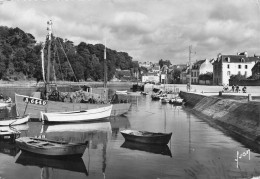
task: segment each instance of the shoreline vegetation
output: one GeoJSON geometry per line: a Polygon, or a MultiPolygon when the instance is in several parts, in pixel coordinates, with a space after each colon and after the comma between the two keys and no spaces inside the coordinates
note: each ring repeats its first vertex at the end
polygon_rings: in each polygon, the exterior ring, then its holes
{"type": "MultiPolygon", "coordinates": [[[[0,80],[0,88],[3,87],[39,87],[44,86],[44,82],[41,82],[43,81],[37,83],[37,82],[33,80],[19,81],[6,81],[0,80]]],[[[94,87],[92,88],[99,87],[103,87],[103,82],[91,81],[78,82],[64,81],[57,81],[57,83],[50,83],[50,85],[54,85],[57,84],[57,86],[82,86],[84,85],[94,87]]],[[[115,86],[119,85],[120,86],[125,86],[126,88],[131,86],[134,84],[136,84],[136,82],[107,82],[107,85],[110,86],[115,86]]],[[[140,84],[142,84],[141,82],[140,84]]]]}

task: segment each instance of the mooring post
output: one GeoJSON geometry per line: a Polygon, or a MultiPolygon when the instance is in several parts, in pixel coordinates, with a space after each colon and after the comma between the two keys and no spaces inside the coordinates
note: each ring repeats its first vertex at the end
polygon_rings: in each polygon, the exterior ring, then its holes
{"type": "Polygon", "coordinates": [[[248,94],[248,101],[252,101],[252,97],[251,94],[248,94]]]}

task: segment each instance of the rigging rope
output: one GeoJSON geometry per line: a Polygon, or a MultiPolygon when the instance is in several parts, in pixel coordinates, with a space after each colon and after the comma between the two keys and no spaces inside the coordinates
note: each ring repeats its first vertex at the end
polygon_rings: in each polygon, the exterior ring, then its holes
{"type": "Polygon", "coordinates": [[[57,55],[59,66],[62,79],[63,82],[64,80],[64,79],[61,66],[59,55],[58,51],[57,50],[57,55]]]}
{"type": "Polygon", "coordinates": [[[59,39],[58,40],[58,41],[60,44],[62,50],[68,62],[71,69],[76,80],[77,81],[78,81],[75,74],[73,69],[70,63],[66,53],[59,39]]]}
{"type": "MultiPolygon", "coordinates": [[[[58,41],[65,56],[68,62],[71,69],[76,80],[77,82],[78,80],[72,67],[70,63],[66,53],[59,39],[60,38],[54,38],[58,40],[56,41],[58,41]]],[[[78,83],[78,87],[81,88],[79,84],[78,83]]],[[[54,31],[53,27],[52,30],[53,31],[54,31]]]]}

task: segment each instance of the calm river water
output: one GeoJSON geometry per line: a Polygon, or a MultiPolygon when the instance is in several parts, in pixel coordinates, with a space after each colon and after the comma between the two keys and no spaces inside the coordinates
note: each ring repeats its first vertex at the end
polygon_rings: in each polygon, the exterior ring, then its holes
{"type": "MultiPolygon", "coordinates": [[[[5,142],[0,142],[0,179],[35,179],[39,178],[50,179],[58,179],[75,178],[79,179],[88,178],[98,179],[102,178],[113,179],[162,179],[185,178],[251,178],[254,176],[260,176],[260,155],[218,130],[211,127],[202,120],[196,117],[183,107],[167,104],[163,105],[158,101],[151,101],[151,96],[140,96],[136,103],[132,105],[131,109],[126,116],[115,117],[96,123],[45,125],[39,122],[30,122],[26,125],[17,126],[16,128],[22,131],[22,136],[40,136],[55,139],[60,139],[77,142],[89,141],[89,146],[86,150],[82,158],[64,160],[48,158],[44,158],[19,151],[14,144],[10,144],[5,142]],[[122,129],[131,129],[144,130],[158,132],[173,132],[171,140],[167,147],[154,147],[126,142],[120,132],[122,129]],[[236,163],[237,153],[242,154],[236,163]]],[[[1,110],[1,115],[6,115],[9,113],[5,110],[1,110]]]]}

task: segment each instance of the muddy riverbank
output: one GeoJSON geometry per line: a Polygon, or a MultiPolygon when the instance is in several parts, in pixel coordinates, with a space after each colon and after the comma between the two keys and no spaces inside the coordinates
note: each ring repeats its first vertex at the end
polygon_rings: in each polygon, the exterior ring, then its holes
{"type": "Polygon", "coordinates": [[[242,138],[242,140],[255,143],[260,144],[260,102],[254,101],[247,101],[243,100],[243,101],[225,98],[220,98],[216,96],[206,96],[202,94],[193,93],[189,93],[181,91],[180,96],[186,100],[188,106],[190,106],[192,111],[204,118],[207,122],[216,127],[230,133],[242,138]]]}

